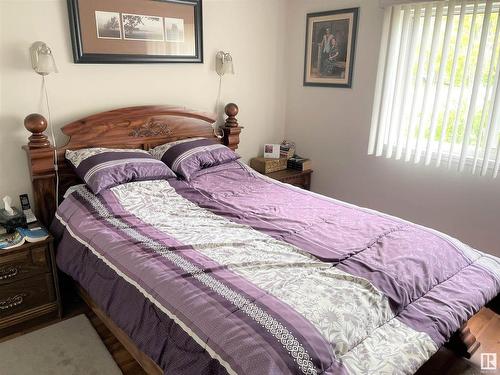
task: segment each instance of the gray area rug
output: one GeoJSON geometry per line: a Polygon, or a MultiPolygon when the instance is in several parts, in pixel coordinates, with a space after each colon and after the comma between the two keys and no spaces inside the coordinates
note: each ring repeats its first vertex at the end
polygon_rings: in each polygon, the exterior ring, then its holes
{"type": "Polygon", "coordinates": [[[104,374],[108,375],[121,374],[121,372],[99,337],[88,320],[83,314],[16,338],[0,343],[0,375],[29,375],[33,374],[42,375],[99,375],[104,374]]]}

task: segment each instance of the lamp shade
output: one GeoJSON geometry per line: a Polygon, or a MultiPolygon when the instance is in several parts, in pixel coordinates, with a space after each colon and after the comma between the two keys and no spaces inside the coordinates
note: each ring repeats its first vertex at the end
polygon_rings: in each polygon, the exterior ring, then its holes
{"type": "Polygon", "coordinates": [[[225,75],[226,74],[234,74],[234,70],[233,59],[230,53],[222,52],[224,51],[219,51],[216,56],[216,72],[221,76],[225,75]]]}
{"type": "Polygon", "coordinates": [[[54,57],[51,50],[45,43],[41,42],[36,42],[30,47],[30,51],[32,66],[36,73],[43,75],[47,75],[51,73],[58,72],[54,57]]]}
{"type": "Polygon", "coordinates": [[[40,74],[45,75],[55,72],[57,70],[55,66],[54,60],[52,54],[40,54],[39,56],[37,70],[36,68],[36,72],[40,74]]]}

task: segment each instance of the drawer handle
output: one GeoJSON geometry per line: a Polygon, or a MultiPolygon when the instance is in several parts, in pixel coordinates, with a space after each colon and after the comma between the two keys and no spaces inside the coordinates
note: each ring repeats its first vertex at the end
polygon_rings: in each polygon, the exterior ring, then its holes
{"type": "Polygon", "coordinates": [[[4,280],[12,278],[18,275],[19,271],[20,270],[16,267],[11,266],[9,267],[0,269],[0,280],[4,280]]]}
{"type": "Polygon", "coordinates": [[[2,301],[0,301],[0,310],[8,310],[17,306],[21,305],[24,301],[24,297],[26,297],[26,294],[22,293],[6,299],[2,301]]]}

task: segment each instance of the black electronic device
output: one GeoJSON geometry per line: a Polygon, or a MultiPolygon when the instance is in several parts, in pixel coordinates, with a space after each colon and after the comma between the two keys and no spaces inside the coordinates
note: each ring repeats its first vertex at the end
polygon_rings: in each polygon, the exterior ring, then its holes
{"type": "Polygon", "coordinates": [[[27,194],[23,194],[19,196],[21,205],[21,207],[26,218],[27,223],[29,224],[33,222],[38,221],[37,220],[31,209],[29,199],[27,194]]]}

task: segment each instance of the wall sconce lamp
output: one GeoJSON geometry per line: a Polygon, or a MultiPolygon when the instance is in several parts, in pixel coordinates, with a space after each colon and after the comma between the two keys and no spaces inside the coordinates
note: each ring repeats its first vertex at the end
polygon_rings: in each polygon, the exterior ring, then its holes
{"type": "Polygon", "coordinates": [[[222,77],[223,75],[228,74],[234,74],[234,70],[233,61],[231,54],[223,51],[219,51],[216,55],[216,71],[218,75],[222,77]]]}
{"type": "MultiPolygon", "coordinates": [[[[225,74],[234,74],[233,58],[230,53],[222,51],[218,51],[216,55],[216,64],[215,69],[219,77],[219,81],[217,97],[215,107],[215,113],[217,113],[217,117],[219,118],[221,114],[221,109],[222,105],[221,101],[222,83],[222,79],[225,74]]],[[[217,125],[214,122],[214,134],[219,138],[223,138],[224,131],[222,127],[219,128],[222,133],[217,135],[216,129],[217,125]]]]}
{"type": "Polygon", "coordinates": [[[38,41],[32,44],[30,48],[31,63],[34,71],[40,75],[45,76],[51,73],[57,73],[58,71],[53,54],[50,48],[44,42],[38,41]]]}
{"type": "MultiPolygon", "coordinates": [[[[31,59],[31,64],[34,71],[38,74],[42,76],[42,81],[41,108],[44,98],[48,116],[48,122],[54,155],[54,163],[56,182],[56,206],[59,206],[59,180],[57,154],[57,147],[52,124],[48,92],[46,82],[46,76],[52,73],[58,73],[58,71],[52,50],[44,42],[36,41],[30,46],[29,51],[31,59]]],[[[30,143],[34,147],[44,146],[48,143],[47,138],[43,133],[47,126],[47,121],[41,114],[32,114],[25,118],[25,126],[30,132],[34,128],[39,131],[33,142],[30,136],[30,143]]]]}

